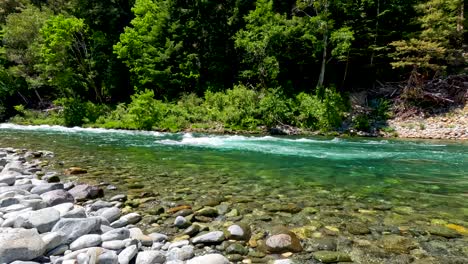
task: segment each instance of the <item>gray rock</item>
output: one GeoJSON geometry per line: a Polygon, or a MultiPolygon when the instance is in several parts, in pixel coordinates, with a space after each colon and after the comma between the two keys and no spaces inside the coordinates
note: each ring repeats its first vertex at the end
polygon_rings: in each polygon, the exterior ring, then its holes
{"type": "Polygon", "coordinates": [[[142,219],[141,215],[140,215],[136,213],[130,213],[128,214],[123,216],[118,220],[111,223],[111,227],[117,228],[126,226],[127,225],[131,224],[135,224],[138,222],[142,219]]]}
{"type": "Polygon", "coordinates": [[[62,216],[66,213],[74,208],[74,204],[72,203],[61,203],[63,204],[59,204],[52,207],[58,211],[59,211],[60,215],[62,216]]]}
{"type": "Polygon", "coordinates": [[[63,189],[63,184],[59,183],[48,183],[46,184],[37,185],[31,189],[31,193],[36,194],[40,194],[38,195],[51,191],[56,190],[63,189]]]}
{"type": "Polygon", "coordinates": [[[121,252],[120,253],[118,256],[118,260],[119,264],[127,264],[135,257],[138,252],[138,249],[136,245],[130,245],[121,252]]]}
{"type": "Polygon", "coordinates": [[[42,256],[46,249],[46,245],[43,241],[38,233],[36,229],[20,229],[0,228],[0,263],[8,263],[12,262],[16,260],[25,260],[23,261],[31,260],[40,256],[42,256]]]}
{"type": "Polygon", "coordinates": [[[295,234],[291,232],[286,232],[288,233],[279,234],[268,237],[265,243],[268,252],[275,253],[294,252],[298,252],[302,251],[302,247],[299,240],[295,234]]]}
{"type": "Polygon", "coordinates": [[[100,228],[101,219],[97,218],[92,217],[88,218],[65,218],[58,221],[52,229],[52,232],[60,232],[66,234],[66,242],[70,243],[75,240],[79,237],[94,231],[98,231],[100,228]]]}
{"type": "Polygon", "coordinates": [[[207,255],[196,257],[187,261],[186,264],[228,264],[230,263],[228,259],[223,256],[219,254],[207,254],[207,255]]]}
{"type": "Polygon", "coordinates": [[[74,250],[73,251],[85,248],[97,246],[101,244],[102,240],[101,241],[101,236],[96,234],[87,234],[89,235],[84,235],[80,237],[74,241],[70,244],[70,250],[74,250]]]}
{"type": "Polygon", "coordinates": [[[159,233],[152,233],[148,235],[148,236],[152,238],[153,242],[163,242],[168,240],[168,239],[167,235],[159,233]]]}
{"type": "Polygon", "coordinates": [[[138,253],[136,260],[136,263],[141,264],[161,264],[165,263],[166,259],[165,255],[162,252],[158,251],[150,250],[152,251],[145,251],[138,253]]]}
{"type": "Polygon", "coordinates": [[[189,221],[187,221],[187,219],[185,217],[181,216],[177,216],[174,222],[174,226],[181,228],[184,228],[190,225],[189,221]]]}
{"type": "Polygon", "coordinates": [[[63,203],[67,203],[74,202],[74,199],[72,195],[68,192],[64,190],[60,189],[61,190],[55,190],[47,192],[42,194],[41,197],[48,205],[48,206],[52,206],[57,205],[63,203]]]}
{"type": "Polygon", "coordinates": [[[46,245],[46,250],[50,250],[55,248],[65,243],[66,236],[65,235],[65,234],[57,232],[51,232],[41,235],[42,239],[46,245]]]}
{"type": "Polygon", "coordinates": [[[214,231],[206,234],[200,235],[192,239],[192,243],[196,244],[201,243],[210,244],[223,242],[225,238],[223,231],[214,231]]]}
{"type": "Polygon", "coordinates": [[[21,199],[14,197],[5,197],[7,198],[0,199],[0,207],[7,207],[16,204],[20,204],[21,199]]]}
{"type": "Polygon", "coordinates": [[[86,218],[86,212],[84,208],[80,206],[75,206],[73,209],[67,212],[62,215],[62,218],[86,218]]]}
{"type": "Polygon", "coordinates": [[[113,222],[120,218],[121,212],[121,211],[119,208],[115,207],[110,207],[112,208],[108,208],[104,209],[100,215],[101,216],[108,220],[109,222],[113,222]]]}
{"type": "Polygon", "coordinates": [[[98,187],[85,184],[81,184],[76,186],[69,190],[69,193],[76,199],[74,200],[80,201],[97,198],[99,197],[103,197],[104,193],[102,189],[98,187]]]}
{"type": "Polygon", "coordinates": [[[100,209],[108,207],[112,207],[113,205],[112,203],[105,201],[99,200],[90,205],[90,207],[89,207],[91,211],[96,211],[100,209]]]}
{"type": "Polygon", "coordinates": [[[69,251],[69,246],[67,245],[60,245],[48,251],[45,255],[48,256],[54,256],[63,255],[68,249],[69,251]]]}
{"type": "Polygon", "coordinates": [[[168,248],[169,250],[173,248],[179,248],[190,244],[189,240],[179,240],[181,241],[174,242],[170,244],[168,248]]]}
{"type": "Polygon", "coordinates": [[[106,241],[102,242],[101,248],[102,247],[106,249],[119,251],[118,250],[125,248],[126,244],[126,241],[122,240],[109,240],[111,241],[106,241]]]}
{"type": "Polygon", "coordinates": [[[116,195],[110,198],[109,201],[114,202],[114,201],[118,201],[122,202],[127,200],[127,196],[123,194],[118,194],[120,195],[116,195]]]}
{"type": "Polygon", "coordinates": [[[7,213],[16,212],[23,210],[29,207],[26,206],[21,204],[14,204],[9,206],[1,208],[0,207],[0,212],[7,214],[7,213]]]}
{"type": "Polygon", "coordinates": [[[101,235],[102,241],[121,240],[122,240],[126,239],[130,237],[130,230],[127,228],[118,228],[107,232],[101,235]]]}
{"type": "Polygon", "coordinates": [[[227,229],[227,237],[228,239],[241,240],[249,240],[251,235],[251,231],[249,226],[242,224],[236,224],[229,226],[227,229]]]}
{"type": "Polygon", "coordinates": [[[42,209],[47,207],[47,205],[40,197],[36,199],[23,200],[22,199],[21,204],[27,207],[31,207],[33,211],[34,210],[37,210],[42,209]]]}
{"type": "Polygon", "coordinates": [[[5,173],[0,173],[0,183],[4,183],[10,186],[14,184],[16,180],[16,177],[17,173],[14,173],[9,172],[5,173]]]}
{"type": "Polygon", "coordinates": [[[189,259],[193,257],[194,255],[194,247],[190,245],[186,245],[181,248],[175,247],[171,249],[168,251],[166,256],[167,258],[167,260],[180,260],[184,261],[189,259]]]}
{"type": "Polygon", "coordinates": [[[112,251],[108,251],[103,253],[98,257],[98,262],[96,263],[103,264],[118,264],[118,257],[116,253],[117,252],[112,251]]]}
{"type": "Polygon", "coordinates": [[[52,208],[45,208],[35,211],[30,211],[19,215],[16,220],[14,224],[14,228],[36,228],[40,234],[41,233],[47,232],[52,229],[56,222],[58,222],[60,218],[60,213],[56,210],[52,208]]]}
{"type": "Polygon", "coordinates": [[[30,184],[32,183],[31,179],[24,178],[22,179],[17,179],[14,184],[15,185],[19,185],[30,184]]]}
{"type": "Polygon", "coordinates": [[[140,241],[143,246],[152,246],[153,241],[151,237],[144,235],[141,229],[139,228],[130,228],[130,238],[140,241]]]}

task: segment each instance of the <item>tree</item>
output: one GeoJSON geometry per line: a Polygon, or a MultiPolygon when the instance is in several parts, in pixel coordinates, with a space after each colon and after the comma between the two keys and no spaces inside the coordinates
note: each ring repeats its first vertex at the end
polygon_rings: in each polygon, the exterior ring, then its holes
{"type": "Polygon", "coordinates": [[[462,47],[463,31],[460,27],[460,12],[463,8],[463,0],[429,0],[429,1],[416,5],[415,8],[420,14],[416,21],[421,25],[421,29],[418,35],[406,40],[395,41],[390,43],[396,50],[389,55],[395,60],[390,64],[395,68],[410,68],[412,71],[412,80],[416,77],[424,79],[430,78],[435,75],[444,73],[448,66],[452,66],[458,64],[457,60],[460,56],[462,47]]]}
{"type": "Polygon", "coordinates": [[[49,19],[40,31],[41,40],[38,46],[40,62],[36,67],[45,83],[58,89],[63,97],[83,95],[90,90],[94,91],[96,97],[99,101],[102,95],[94,79],[96,75],[93,65],[94,61],[93,54],[93,48],[87,44],[87,27],[82,19],[61,15],[57,15],[49,19]]]}
{"type": "Polygon", "coordinates": [[[7,63],[6,67],[11,75],[16,78],[24,78],[28,84],[30,89],[34,91],[40,102],[43,101],[37,89],[43,85],[43,81],[39,78],[39,74],[35,66],[38,62],[39,58],[37,53],[37,49],[39,40],[40,30],[52,13],[46,9],[42,10],[33,6],[29,6],[20,13],[14,13],[8,16],[5,24],[3,28],[3,47],[7,63]]]}

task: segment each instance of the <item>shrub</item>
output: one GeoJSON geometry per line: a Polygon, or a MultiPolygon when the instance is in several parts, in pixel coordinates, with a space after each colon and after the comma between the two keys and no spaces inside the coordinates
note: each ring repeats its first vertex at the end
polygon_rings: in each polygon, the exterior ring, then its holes
{"type": "Polygon", "coordinates": [[[296,124],[302,127],[309,128],[318,129],[327,131],[337,127],[341,124],[342,120],[347,109],[345,102],[339,93],[331,88],[326,88],[318,95],[312,95],[304,93],[300,93],[296,98],[297,102],[296,111],[298,114],[296,120],[296,124]]]}
{"type": "Polygon", "coordinates": [[[63,107],[63,114],[64,122],[65,126],[73,127],[74,126],[80,126],[85,123],[86,113],[86,103],[82,102],[79,98],[62,98],[55,101],[54,104],[58,105],[63,107]]]}
{"type": "Polygon", "coordinates": [[[363,131],[369,131],[371,126],[370,124],[369,117],[365,114],[359,114],[354,117],[352,121],[353,121],[353,127],[358,130],[363,131]]]}
{"type": "Polygon", "coordinates": [[[266,91],[261,97],[259,104],[259,106],[262,122],[265,125],[270,127],[279,124],[286,122],[289,119],[291,111],[290,106],[290,100],[285,98],[281,91],[278,89],[271,89],[266,91]]]}
{"type": "Polygon", "coordinates": [[[373,109],[373,116],[377,119],[385,120],[392,117],[392,113],[391,108],[392,104],[390,100],[380,98],[380,99],[371,101],[371,106],[373,109]]]}
{"type": "Polygon", "coordinates": [[[242,85],[238,85],[233,88],[228,90],[225,92],[219,92],[215,93],[208,91],[205,95],[205,101],[203,105],[206,109],[211,120],[221,122],[233,129],[245,129],[243,128],[255,129],[259,122],[258,117],[259,113],[258,106],[258,94],[256,91],[249,89],[242,85]]]}
{"type": "Polygon", "coordinates": [[[154,125],[164,116],[165,109],[165,105],[160,101],[154,99],[154,92],[150,90],[144,91],[131,96],[132,100],[127,109],[135,128],[140,129],[147,130],[151,130],[154,125]]]}

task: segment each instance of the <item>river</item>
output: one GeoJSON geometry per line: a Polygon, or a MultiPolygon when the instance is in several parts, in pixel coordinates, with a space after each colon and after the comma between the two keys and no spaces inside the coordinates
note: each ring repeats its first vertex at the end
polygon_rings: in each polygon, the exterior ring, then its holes
{"type": "MultiPolygon", "coordinates": [[[[345,229],[348,220],[365,222],[372,229],[407,226],[422,228],[435,223],[450,224],[468,227],[468,141],[448,141],[351,138],[247,136],[231,135],[215,135],[127,131],[46,126],[24,126],[0,124],[0,147],[10,147],[54,151],[57,162],[52,165],[61,170],[75,165],[87,169],[88,173],[75,179],[96,183],[108,183],[130,194],[153,193],[161,204],[202,204],[207,201],[216,200],[212,204],[226,204],[226,210],[236,209],[245,221],[255,222],[260,226],[276,225],[307,226],[312,218],[325,226],[345,229]],[[297,212],[307,207],[309,214],[297,212]]],[[[141,205],[140,209],[144,210],[146,205],[141,205]]]]}

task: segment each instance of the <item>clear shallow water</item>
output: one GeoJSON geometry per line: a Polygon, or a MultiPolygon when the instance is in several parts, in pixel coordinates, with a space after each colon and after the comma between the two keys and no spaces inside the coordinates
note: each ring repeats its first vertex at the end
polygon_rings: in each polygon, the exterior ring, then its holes
{"type": "Polygon", "coordinates": [[[36,127],[0,124],[0,147],[11,147],[53,151],[65,167],[76,166],[86,167],[90,173],[80,178],[97,182],[105,181],[117,185],[119,189],[138,192],[154,191],[169,200],[196,200],[205,195],[224,195],[233,202],[249,197],[250,206],[261,206],[266,203],[293,203],[303,207],[336,202],[341,204],[364,203],[363,208],[371,208],[375,204],[386,203],[396,206],[409,206],[420,215],[419,219],[428,220],[439,218],[462,223],[468,220],[468,143],[451,141],[362,139],[236,136],[163,133],[56,127],[44,126],[36,127]]]}

